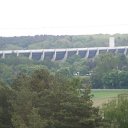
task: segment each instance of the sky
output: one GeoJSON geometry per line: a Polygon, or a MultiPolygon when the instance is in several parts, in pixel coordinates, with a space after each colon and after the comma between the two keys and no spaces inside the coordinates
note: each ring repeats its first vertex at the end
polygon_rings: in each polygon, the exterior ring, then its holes
{"type": "Polygon", "coordinates": [[[124,33],[128,33],[128,0],[0,0],[0,36],[21,36],[49,34],[52,35],[77,35],[98,34],[100,33],[107,34],[124,33]]]}

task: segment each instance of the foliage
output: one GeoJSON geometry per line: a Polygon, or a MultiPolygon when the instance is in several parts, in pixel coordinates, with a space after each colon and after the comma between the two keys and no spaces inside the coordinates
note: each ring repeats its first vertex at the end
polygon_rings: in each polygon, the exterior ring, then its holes
{"type": "MultiPolygon", "coordinates": [[[[127,127],[128,118],[127,107],[128,107],[127,98],[119,95],[118,99],[110,102],[103,107],[104,113],[104,121],[102,121],[98,108],[93,107],[92,96],[90,93],[90,86],[87,86],[91,83],[93,88],[128,88],[128,58],[122,54],[117,55],[107,53],[109,54],[102,54],[97,57],[93,59],[81,59],[79,56],[75,55],[62,62],[53,62],[48,59],[39,62],[32,60],[28,60],[28,57],[22,56],[10,55],[4,59],[0,59],[0,127],[3,128],[97,128],[104,124],[108,127],[119,127],[123,128],[127,127]],[[51,71],[50,73],[45,69],[49,69],[51,71]]],[[[108,46],[108,39],[110,35],[101,35],[71,36],[54,36],[46,35],[22,37],[0,37],[0,43],[1,49],[25,49],[34,48],[32,49],[41,48],[59,48],[82,47],[108,46]]],[[[128,44],[127,38],[128,36],[127,34],[123,35],[117,34],[115,35],[116,41],[116,45],[118,46],[123,44],[126,45],[128,44]]]]}
{"type": "MultiPolygon", "coordinates": [[[[13,49],[11,50],[18,49],[32,49],[53,48],[75,48],[82,47],[80,48],[87,47],[104,47],[108,46],[108,40],[111,35],[107,34],[98,34],[94,35],[59,35],[55,36],[51,35],[41,35],[29,36],[11,37],[0,37],[0,49],[2,50],[13,49]]],[[[116,41],[116,46],[127,46],[128,44],[128,35],[126,34],[116,34],[112,36],[114,36],[116,41]]]]}
{"type": "Polygon", "coordinates": [[[121,128],[127,128],[128,124],[128,94],[122,94],[118,96],[118,99],[113,100],[103,106],[104,114],[104,120],[106,120],[107,121],[109,126],[108,127],[114,128],[112,127],[121,128]]]}
{"type": "Polygon", "coordinates": [[[8,89],[10,88],[5,87],[4,83],[0,83],[0,128],[13,128],[11,120],[11,113],[12,109],[11,105],[9,101],[9,97],[11,93],[12,92],[8,89]]]}
{"type": "Polygon", "coordinates": [[[128,68],[127,57],[121,54],[117,55],[116,55],[108,53],[106,54],[102,54],[92,60],[88,59],[81,59],[79,56],[75,55],[69,58],[65,61],[59,62],[60,61],[54,62],[53,62],[49,60],[40,61],[28,60],[28,58],[22,56],[18,57],[14,55],[9,56],[4,59],[0,59],[0,74],[1,80],[8,84],[12,83],[12,79],[18,74],[23,73],[29,75],[30,75],[35,71],[41,69],[49,69],[52,73],[61,78],[65,78],[66,79],[71,77],[80,76],[81,78],[87,76],[92,79],[91,80],[92,86],[94,88],[128,88],[127,84],[128,68]]]}
{"type": "Polygon", "coordinates": [[[53,48],[69,48],[74,47],[72,48],[79,47],[91,47],[96,45],[97,46],[106,46],[108,45],[107,41],[110,35],[89,35],[73,36],[69,36],[67,35],[63,36],[43,35],[37,35],[33,36],[29,36],[13,37],[0,37],[0,49],[5,50],[10,49],[14,50],[15,49],[32,49],[53,48]]]}
{"type": "Polygon", "coordinates": [[[13,111],[12,118],[13,126],[17,128],[20,127],[30,128],[33,127],[39,127],[49,128],[53,127],[60,128],[82,128],[80,127],[89,128],[87,127],[94,128],[100,126],[101,118],[98,112],[98,108],[96,108],[92,106],[93,104],[91,98],[90,92],[90,88],[89,87],[85,87],[85,89],[80,92],[81,85],[81,81],[80,80],[75,78],[70,80],[59,80],[48,72],[47,70],[40,70],[35,72],[32,76],[28,77],[21,75],[16,79],[12,85],[14,96],[11,100],[12,101],[13,111]]]}
{"type": "Polygon", "coordinates": [[[127,81],[127,77],[128,73],[127,68],[128,70],[127,58],[123,55],[122,54],[116,55],[108,53],[106,54],[102,54],[96,58],[95,63],[96,61],[96,66],[93,70],[91,77],[92,84],[94,88],[114,88],[112,89],[117,88],[128,88],[127,81]]]}

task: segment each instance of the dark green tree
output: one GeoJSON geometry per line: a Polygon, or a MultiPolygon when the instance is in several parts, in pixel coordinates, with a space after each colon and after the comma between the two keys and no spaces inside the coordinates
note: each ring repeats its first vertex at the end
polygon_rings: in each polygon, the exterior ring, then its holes
{"type": "Polygon", "coordinates": [[[14,91],[14,96],[15,96],[12,100],[13,109],[14,109],[12,118],[13,124],[15,128],[21,127],[27,128],[38,127],[49,128],[53,127],[58,128],[82,128],[80,127],[87,128],[98,128],[101,124],[101,118],[99,114],[99,109],[94,107],[93,108],[93,103],[91,99],[90,90],[91,89],[87,86],[81,90],[81,82],[79,79],[73,78],[75,79],[61,80],[52,75],[46,70],[40,70],[33,73],[34,74],[30,77],[22,76],[15,80],[14,84],[16,83],[16,85],[11,85],[14,91]]]}
{"type": "Polygon", "coordinates": [[[116,56],[110,53],[106,53],[108,54],[101,54],[101,55],[97,57],[95,61],[96,61],[96,66],[93,71],[91,77],[92,82],[92,86],[95,88],[106,88],[103,83],[102,79],[104,76],[105,75],[115,69],[116,70],[117,70],[118,64],[118,60],[116,56]]]}
{"type": "Polygon", "coordinates": [[[9,100],[9,96],[11,96],[11,92],[9,88],[5,86],[1,81],[0,84],[0,128],[13,128],[11,120],[12,115],[11,117],[12,108],[11,104],[9,100]]]}

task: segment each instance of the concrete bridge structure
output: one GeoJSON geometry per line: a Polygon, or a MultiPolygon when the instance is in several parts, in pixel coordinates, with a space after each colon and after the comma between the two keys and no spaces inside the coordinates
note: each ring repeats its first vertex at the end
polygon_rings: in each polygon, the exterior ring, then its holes
{"type": "Polygon", "coordinates": [[[115,47],[114,43],[114,39],[112,36],[109,40],[109,47],[98,47],[82,48],[72,48],[56,49],[44,49],[22,50],[4,50],[0,51],[0,57],[4,59],[7,56],[14,54],[17,56],[22,56],[20,55],[26,56],[30,59],[39,60],[43,61],[45,59],[50,59],[52,61],[61,60],[65,60],[70,57],[74,55],[78,55],[82,58],[93,58],[100,54],[109,52],[110,53],[116,53],[114,54],[120,53],[126,55],[127,55],[128,50],[128,46],[116,47],[115,47]]]}

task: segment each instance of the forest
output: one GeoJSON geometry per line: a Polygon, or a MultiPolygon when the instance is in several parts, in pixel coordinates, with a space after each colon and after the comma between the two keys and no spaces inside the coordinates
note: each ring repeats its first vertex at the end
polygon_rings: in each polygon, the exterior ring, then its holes
{"type": "Polygon", "coordinates": [[[128,34],[117,34],[113,35],[105,34],[97,34],[93,35],[54,35],[56,36],[50,35],[41,35],[29,36],[11,37],[0,37],[0,50],[5,50],[10,49],[8,50],[25,49],[42,49],[47,48],[45,49],[54,48],[76,48],[93,47],[99,47],[108,46],[109,41],[109,37],[113,36],[114,38],[115,36],[115,45],[118,46],[127,46],[128,44],[128,34]]]}
{"type": "Polygon", "coordinates": [[[18,74],[23,73],[29,75],[33,73],[35,71],[41,69],[45,69],[49,70],[52,74],[57,75],[66,79],[75,77],[79,77],[85,81],[86,82],[90,82],[92,87],[92,88],[107,89],[127,89],[128,87],[127,82],[128,84],[127,76],[128,78],[128,57],[123,54],[117,54],[115,55],[111,53],[104,53],[106,54],[101,54],[98,56],[92,59],[88,59],[82,58],[81,59],[79,55],[76,55],[72,56],[65,61],[54,61],[54,62],[48,59],[46,59],[43,61],[30,60],[26,57],[22,56],[18,57],[12,54],[13,55],[8,56],[4,59],[0,58],[0,79],[8,85],[12,82],[12,79],[16,77],[18,74]]]}
{"type": "MultiPolygon", "coordinates": [[[[81,58],[77,55],[72,56],[65,61],[54,61],[47,60],[41,61],[29,60],[27,57],[23,56],[18,57],[13,54],[3,59],[0,59],[0,128],[116,128],[127,128],[128,124],[128,93],[122,94],[107,103],[102,105],[102,107],[95,107],[92,98],[94,97],[91,93],[91,89],[128,89],[128,57],[123,54],[119,54],[105,53],[107,54],[102,54],[92,59],[81,58]]],[[[0,43],[1,49],[19,49],[40,48],[40,46],[44,48],[73,47],[78,47],[106,46],[102,42],[106,43],[107,47],[107,40],[110,35],[106,35],[74,36],[54,36],[42,35],[44,36],[24,37],[0,37],[0,43]],[[55,45],[49,44],[56,42],[55,45]],[[64,43],[66,39],[68,43],[64,43]]],[[[116,34],[115,36],[117,45],[119,40],[122,44],[127,45],[127,35],[122,35],[116,34]]]]}

